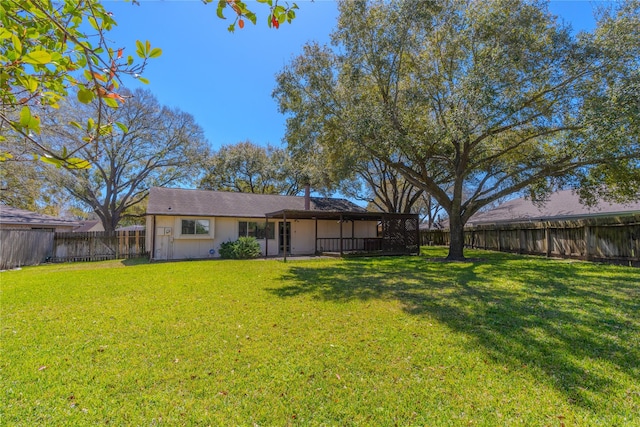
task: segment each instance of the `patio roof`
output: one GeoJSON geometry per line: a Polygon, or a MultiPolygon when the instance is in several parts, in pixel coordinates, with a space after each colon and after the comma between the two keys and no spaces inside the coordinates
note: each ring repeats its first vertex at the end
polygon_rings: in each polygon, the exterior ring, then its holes
{"type": "Polygon", "coordinates": [[[304,219],[353,220],[373,220],[390,219],[394,218],[398,219],[418,217],[416,214],[405,214],[363,211],[364,212],[342,211],[310,210],[296,210],[285,209],[265,214],[267,219],[272,218],[304,219]]]}
{"type": "MultiPolygon", "coordinates": [[[[316,221],[316,253],[318,253],[318,241],[322,240],[339,241],[338,253],[342,256],[345,251],[344,247],[345,241],[349,242],[347,250],[363,253],[396,254],[419,253],[419,214],[407,214],[363,211],[317,210],[282,209],[282,210],[266,213],[265,217],[267,222],[271,219],[281,219],[285,221],[292,219],[307,219],[316,221]],[[331,236],[327,238],[318,238],[317,220],[324,220],[351,221],[380,221],[382,236],[374,238],[357,238],[353,236],[344,239],[341,224],[339,237],[331,236]],[[354,248],[361,243],[362,247],[354,248]],[[379,242],[374,244],[373,240],[379,242]],[[371,246],[368,250],[367,245],[371,246]]],[[[286,242],[287,231],[285,226],[282,231],[286,242]]],[[[285,250],[283,258],[286,262],[287,255],[285,250]]],[[[265,244],[268,249],[268,239],[265,239],[265,244]]]]}

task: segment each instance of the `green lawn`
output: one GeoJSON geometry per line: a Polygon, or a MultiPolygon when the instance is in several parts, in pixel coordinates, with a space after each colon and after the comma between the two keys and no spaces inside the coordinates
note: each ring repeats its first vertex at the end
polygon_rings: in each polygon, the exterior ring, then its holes
{"type": "Polygon", "coordinates": [[[441,263],[428,258],[445,256],[443,248],[429,248],[422,257],[299,260],[209,261],[149,264],[120,261],[42,266],[0,273],[1,293],[0,424],[29,426],[136,425],[201,425],[284,426],[291,425],[436,426],[640,426],[640,269],[472,251],[466,255],[483,259],[473,263],[441,263]]]}

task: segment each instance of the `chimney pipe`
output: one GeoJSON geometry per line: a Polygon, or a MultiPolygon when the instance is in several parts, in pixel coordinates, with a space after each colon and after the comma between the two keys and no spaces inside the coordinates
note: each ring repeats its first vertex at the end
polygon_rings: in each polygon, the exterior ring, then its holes
{"type": "Polygon", "coordinates": [[[310,184],[306,184],[305,186],[304,201],[304,208],[306,211],[310,210],[310,184]]]}

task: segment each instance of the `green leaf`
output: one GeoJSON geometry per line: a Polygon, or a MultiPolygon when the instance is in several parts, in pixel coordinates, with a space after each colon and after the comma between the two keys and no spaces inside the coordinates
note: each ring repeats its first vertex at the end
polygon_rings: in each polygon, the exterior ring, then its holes
{"type": "Polygon", "coordinates": [[[149,84],[149,80],[143,77],[138,77],[138,80],[143,83],[145,84],[149,84]]]}
{"type": "Polygon", "coordinates": [[[99,134],[103,136],[109,135],[112,132],[113,128],[111,124],[107,124],[102,126],[101,126],[99,130],[99,134]]]}
{"type": "Polygon", "coordinates": [[[32,116],[30,110],[28,106],[24,106],[21,110],[20,115],[20,125],[24,127],[28,127],[32,119],[32,116]]]}
{"type": "Polygon", "coordinates": [[[20,56],[22,53],[22,44],[20,40],[15,34],[11,34],[12,41],[14,48],[14,49],[20,56]]]}
{"type": "Polygon", "coordinates": [[[94,92],[85,88],[83,88],[79,90],[77,95],[78,99],[81,103],[87,104],[91,102],[95,97],[95,96],[94,92]]]}
{"type": "Polygon", "coordinates": [[[257,19],[255,13],[248,11],[245,15],[247,19],[249,19],[255,26],[257,19]]]}
{"type": "Polygon", "coordinates": [[[7,30],[3,27],[0,27],[0,39],[7,39],[11,37],[12,33],[7,30]]]}
{"type": "Polygon", "coordinates": [[[124,133],[128,133],[128,127],[122,123],[120,122],[115,122],[115,125],[124,133]]]}
{"type": "Polygon", "coordinates": [[[162,52],[163,51],[159,48],[153,48],[149,53],[149,58],[155,58],[161,56],[162,52]]]}
{"type": "Polygon", "coordinates": [[[56,166],[56,168],[60,168],[64,162],[64,161],[48,156],[40,156],[40,160],[46,163],[48,163],[56,166]]]}
{"type": "Polygon", "coordinates": [[[223,11],[226,6],[226,0],[219,0],[216,12],[219,19],[226,19],[223,14],[223,11]]]}
{"type": "Polygon", "coordinates": [[[77,158],[68,158],[65,163],[64,166],[68,169],[90,169],[92,164],[88,161],[83,159],[77,158]]]}
{"type": "Polygon", "coordinates": [[[6,152],[2,153],[0,153],[0,162],[12,159],[13,157],[14,156],[10,153],[6,152]]]}
{"type": "Polygon", "coordinates": [[[24,75],[26,76],[22,77],[17,78],[17,79],[22,86],[31,92],[35,92],[38,88],[38,80],[34,77],[30,75],[24,75]]]}
{"type": "Polygon", "coordinates": [[[136,53],[139,57],[144,58],[145,58],[146,54],[145,46],[144,45],[140,40],[136,40],[136,53]]]}
{"type": "Polygon", "coordinates": [[[39,51],[34,51],[27,54],[23,57],[23,61],[30,64],[39,64],[43,65],[51,62],[51,55],[47,51],[41,50],[37,50],[39,51]]]}
{"type": "Polygon", "coordinates": [[[97,21],[94,17],[90,16],[89,15],[88,20],[89,22],[94,29],[99,31],[100,29],[100,28],[97,21]]]}
{"type": "Polygon", "coordinates": [[[103,98],[102,98],[105,104],[111,108],[117,109],[119,107],[118,102],[113,98],[109,98],[105,97],[103,98]]]}

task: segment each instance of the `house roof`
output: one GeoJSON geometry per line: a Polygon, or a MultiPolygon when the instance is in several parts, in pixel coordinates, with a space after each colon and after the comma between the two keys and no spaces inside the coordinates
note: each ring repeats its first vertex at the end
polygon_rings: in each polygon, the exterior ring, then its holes
{"type": "Polygon", "coordinates": [[[478,213],[472,216],[467,224],[469,226],[498,223],[547,221],[570,220],[601,216],[612,216],[640,214],[640,201],[628,203],[610,203],[602,200],[595,206],[586,206],[580,203],[579,196],[572,190],[565,190],[552,193],[544,204],[538,206],[530,200],[519,198],[506,202],[491,210],[478,213]]]}
{"type": "Polygon", "coordinates": [[[81,232],[100,231],[104,231],[104,229],[101,223],[101,221],[97,220],[87,220],[85,221],[81,221],[78,226],[79,227],[74,228],[73,232],[81,232]],[[96,228],[100,229],[102,230],[96,230],[96,228]]]}
{"type": "Polygon", "coordinates": [[[76,221],[64,219],[37,213],[0,204],[0,223],[3,225],[30,226],[37,227],[57,227],[64,226],[75,227],[80,224],[76,221]]]}
{"type": "Polygon", "coordinates": [[[130,226],[119,227],[114,230],[116,231],[140,231],[145,230],[146,227],[143,225],[128,225],[130,226]]]}
{"type": "MultiPolygon", "coordinates": [[[[304,196],[291,196],[245,193],[187,189],[176,189],[157,187],[150,188],[147,210],[148,215],[180,215],[230,217],[264,217],[268,213],[286,210],[295,211],[304,211],[305,203],[304,196]]],[[[367,210],[345,199],[310,197],[310,211],[323,212],[365,212],[367,210]]]]}

